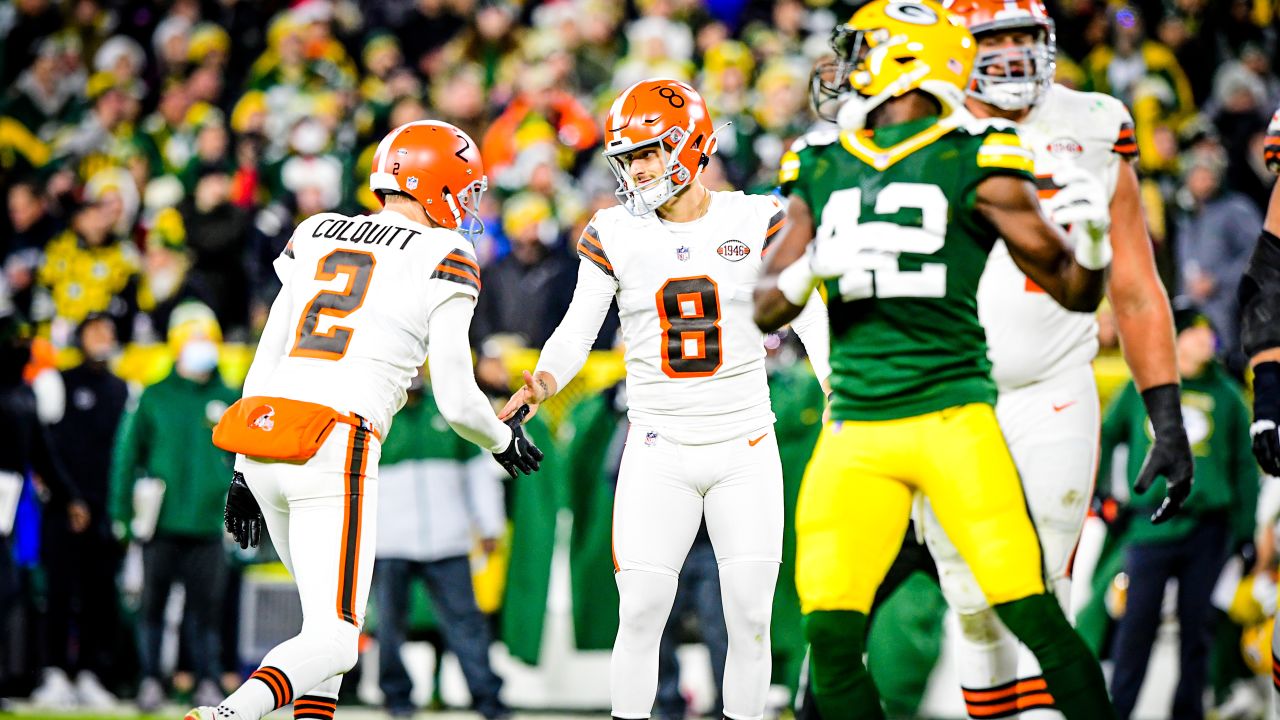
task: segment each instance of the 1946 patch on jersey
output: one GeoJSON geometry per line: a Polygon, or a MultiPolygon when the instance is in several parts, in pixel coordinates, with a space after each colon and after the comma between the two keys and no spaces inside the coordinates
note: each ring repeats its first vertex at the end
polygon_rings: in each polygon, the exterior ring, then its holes
{"type": "Polygon", "coordinates": [[[1059,137],[1049,142],[1046,149],[1052,156],[1059,157],[1073,158],[1082,154],[1084,149],[1081,143],[1075,139],[1070,137],[1059,137]]]}
{"type": "Polygon", "coordinates": [[[717,249],[717,254],[721,257],[732,262],[737,262],[747,257],[751,251],[749,246],[745,243],[739,240],[728,240],[720,245],[717,249]]]}

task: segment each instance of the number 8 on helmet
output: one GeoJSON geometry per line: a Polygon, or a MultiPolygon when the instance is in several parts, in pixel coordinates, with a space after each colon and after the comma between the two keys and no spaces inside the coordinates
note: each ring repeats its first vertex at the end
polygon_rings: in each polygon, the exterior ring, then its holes
{"type": "Polygon", "coordinates": [[[709,111],[702,97],[688,84],[672,79],[656,79],[639,82],[624,91],[612,104],[605,123],[605,156],[618,184],[616,194],[621,204],[633,215],[644,215],[654,211],[671,198],[691,185],[705,167],[716,150],[716,138],[709,111]],[[625,157],[637,150],[651,145],[658,146],[665,172],[657,177],[638,184],[629,174],[625,157]]]}

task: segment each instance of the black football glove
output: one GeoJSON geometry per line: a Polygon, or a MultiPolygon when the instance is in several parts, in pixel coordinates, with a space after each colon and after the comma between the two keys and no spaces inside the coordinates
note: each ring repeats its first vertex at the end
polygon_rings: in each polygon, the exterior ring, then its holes
{"type": "Polygon", "coordinates": [[[1152,524],[1161,524],[1176,515],[1190,494],[1193,480],[1194,460],[1183,423],[1179,385],[1171,383],[1147,389],[1141,395],[1152,423],[1155,438],[1134,485],[1135,493],[1145,493],[1158,476],[1165,475],[1167,488],[1166,497],[1151,517],[1152,524]]]}
{"type": "Polygon", "coordinates": [[[260,543],[264,519],[257,501],[248,487],[243,474],[235,470],[229,489],[224,514],[224,524],[227,532],[231,534],[242,549],[257,547],[260,543]]]}
{"type": "Polygon", "coordinates": [[[495,459],[499,462],[512,478],[516,478],[520,474],[528,475],[538,470],[544,455],[524,434],[522,424],[529,411],[529,405],[522,405],[505,423],[512,429],[512,439],[510,445],[504,450],[494,454],[495,459]]]}
{"type": "Polygon", "coordinates": [[[1274,476],[1280,475],[1280,433],[1277,428],[1280,424],[1280,362],[1270,361],[1258,364],[1254,369],[1254,421],[1250,429],[1253,453],[1258,463],[1267,474],[1274,476]]]}

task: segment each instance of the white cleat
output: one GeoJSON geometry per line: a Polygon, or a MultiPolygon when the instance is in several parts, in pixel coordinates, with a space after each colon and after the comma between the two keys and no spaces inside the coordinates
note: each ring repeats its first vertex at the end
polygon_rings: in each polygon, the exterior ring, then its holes
{"type": "Polygon", "coordinates": [[[44,669],[42,683],[32,693],[31,700],[34,707],[46,710],[56,710],[73,709],[77,707],[78,700],[75,688],[65,673],[59,668],[51,667],[44,669]]]}
{"type": "Polygon", "coordinates": [[[81,671],[77,678],[75,690],[82,707],[95,710],[106,710],[114,708],[119,700],[102,685],[94,673],[87,671],[81,671]]]}
{"type": "Polygon", "coordinates": [[[220,705],[216,707],[210,706],[200,706],[192,709],[186,713],[183,720],[241,720],[238,713],[224,706],[220,705]]]}

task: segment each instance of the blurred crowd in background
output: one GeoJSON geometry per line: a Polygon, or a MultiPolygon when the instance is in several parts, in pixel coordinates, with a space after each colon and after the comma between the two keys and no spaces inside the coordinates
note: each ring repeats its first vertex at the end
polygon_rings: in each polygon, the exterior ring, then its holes
{"type": "MultiPolygon", "coordinates": [[[[39,325],[58,347],[69,344],[77,324],[90,312],[108,312],[124,341],[163,341],[173,305],[194,297],[212,308],[230,340],[251,343],[277,286],[269,265],[300,218],[322,211],[377,210],[366,180],[376,141],[397,124],[430,116],[460,125],[480,143],[492,190],[482,208],[487,230],[476,246],[487,276],[535,284],[520,300],[498,297],[478,317],[474,341],[505,335],[526,346],[540,346],[567,303],[575,266],[570,242],[595,209],[613,204],[614,181],[600,157],[600,119],[614,95],[642,77],[667,76],[690,81],[703,93],[724,132],[706,180],[713,187],[769,192],[784,148],[814,123],[807,104],[808,71],[827,50],[829,30],[853,12],[849,0],[556,0],[206,1],[14,0],[0,5],[0,32],[6,35],[0,70],[0,165],[6,210],[0,244],[4,283],[0,298],[39,325]]],[[[1120,97],[1135,116],[1146,207],[1166,283],[1204,306],[1222,333],[1224,348],[1235,347],[1234,287],[1257,229],[1272,179],[1262,166],[1260,148],[1267,119],[1280,101],[1275,17],[1269,0],[1147,0],[1135,4],[1056,0],[1059,82],[1120,97]]]]}
{"type": "MultiPolygon", "coordinates": [[[[252,347],[279,284],[270,266],[301,219],[322,211],[377,211],[376,198],[366,188],[375,143],[394,126],[428,117],[457,124],[479,142],[491,188],[480,210],[487,230],[476,241],[485,283],[472,332],[482,386],[500,398],[509,386],[512,349],[540,347],[571,300],[578,265],[572,243],[595,210],[615,204],[615,181],[600,155],[601,120],[614,96],[637,80],[661,76],[689,81],[705,96],[718,126],[727,123],[703,181],[711,188],[771,193],[787,145],[816,124],[807,102],[810,68],[829,52],[828,36],[856,7],[851,0],[0,0],[0,316],[23,318],[43,341],[45,368],[85,361],[81,377],[63,373],[61,407],[41,408],[48,420],[74,423],[60,437],[70,447],[85,447],[67,475],[80,487],[74,513],[53,523],[102,540],[128,540],[126,507],[139,470],[188,474],[189,445],[163,451],[175,455],[156,464],[122,457],[187,422],[199,430],[218,404],[235,398],[217,374],[218,345],[252,347]],[[111,364],[125,345],[166,344],[179,362],[151,399],[111,378],[111,364]],[[174,402],[195,409],[179,418],[174,402]]],[[[1111,93],[1132,109],[1139,149],[1142,195],[1159,266],[1171,295],[1188,296],[1217,330],[1216,355],[1233,374],[1242,375],[1235,289],[1257,235],[1274,178],[1262,164],[1263,133],[1280,100],[1280,16],[1270,0],[1047,0],[1057,24],[1058,81],[1082,89],[1111,93]]],[[[164,581],[166,595],[147,597],[137,661],[143,676],[159,673],[156,604],[166,601],[168,583],[199,563],[235,566],[222,549],[216,513],[205,519],[169,518],[175,541],[163,557],[152,542],[148,588],[164,581]]],[[[27,597],[57,597],[58,582],[100,588],[114,583],[118,556],[106,578],[70,578],[78,547],[64,536],[25,560],[39,574],[27,597]]],[[[88,648],[135,644],[128,626],[113,615],[88,617],[70,626],[99,628],[88,648]]],[[[527,518],[546,501],[552,514],[564,501],[506,499],[515,532],[554,536],[545,521],[527,518]]],[[[212,640],[191,632],[182,662],[204,681],[219,667],[235,671],[233,648],[219,665],[200,655],[212,640]]],[[[60,665],[74,670],[66,658],[67,628],[32,641],[44,657],[25,666],[60,665]]],[[[121,688],[109,655],[79,659],[77,667],[100,668],[121,688]]],[[[195,608],[207,633],[222,606],[195,608]]],[[[217,588],[234,597],[237,573],[217,576],[217,588]]],[[[1116,347],[1114,328],[1100,323],[1104,347],[1116,347]]],[[[597,417],[612,438],[615,416],[597,417]]],[[[813,438],[796,434],[802,456],[813,438]]],[[[51,603],[55,619],[73,609],[51,603]]]]}

